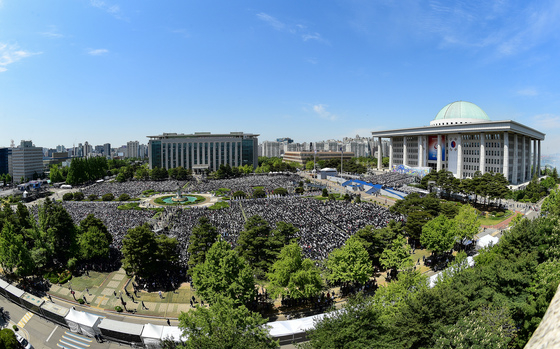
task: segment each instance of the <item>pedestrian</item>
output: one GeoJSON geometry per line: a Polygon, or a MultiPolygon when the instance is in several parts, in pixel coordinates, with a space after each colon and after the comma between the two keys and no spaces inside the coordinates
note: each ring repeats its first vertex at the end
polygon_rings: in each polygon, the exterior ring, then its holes
{"type": "Polygon", "coordinates": [[[193,302],[194,301],[190,300],[191,309],[193,306],[193,302]]]}
{"type": "Polygon", "coordinates": [[[143,301],[141,301],[141,305],[142,309],[146,309],[146,308],[143,301]]]}
{"type": "Polygon", "coordinates": [[[163,299],[162,292],[160,291],[158,291],[160,299],[163,299]]]}
{"type": "Polygon", "coordinates": [[[134,302],[134,296],[131,295],[131,299],[134,304],[135,300],[134,302]]]}
{"type": "Polygon", "coordinates": [[[117,297],[116,291],[113,292],[115,297],[117,297]]]}
{"type": "Polygon", "coordinates": [[[48,297],[50,301],[54,303],[52,299],[50,294],[48,294],[48,297]]]}
{"type": "Polygon", "coordinates": [[[85,289],[87,294],[90,295],[89,289],[86,287],[85,289]]]}
{"type": "Polygon", "coordinates": [[[171,320],[167,319],[167,323],[170,327],[171,326],[170,321],[171,320]]]}

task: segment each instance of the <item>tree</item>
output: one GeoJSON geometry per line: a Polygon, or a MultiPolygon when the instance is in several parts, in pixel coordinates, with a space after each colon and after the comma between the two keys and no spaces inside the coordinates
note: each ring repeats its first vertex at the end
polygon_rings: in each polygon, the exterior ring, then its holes
{"type": "Polygon", "coordinates": [[[88,230],[81,234],[78,239],[78,243],[80,248],[80,255],[82,259],[87,260],[98,258],[109,258],[109,252],[110,242],[107,238],[106,234],[97,227],[92,225],[88,230]]]}
{"type": "Polygon", "coordinates": [[[436,333],[435,349],[446,349],[450,348],[457,349],[477,348],[484,349],[492,349],[509,348],[508,344],[516,334],[515,324],[507,308],[492,305],[488,306],[483,306],[479,309],[460,319],[457,323],[443,327],[437,335],[436,333]]]}
{"type": "Polygon", "coordinates": [[[106,239],[110,245],[113,241],[113,237],[103,222],[92,214],[88,214],[88,216],[80,222],[79,226],[82,233],[89,231],[93,226],[105,235],[105,241],[106,239]]]}
{"type": "Polygon", "coordinates": [[[69,192],[68,192],[64,194],[62,199],[64,200],[62,201],[71,201],[73,198],[73,193],[69,192]]]}
{"type": "Polygon", "coordinates": [[[150,173],[150,178],[155,181],[163,180],[167,178],[168,176],[168,171],[163,168],[156,167],[152,169],[150,173]]]}
{"type": "Polygon", "coordinates": [[[235,191],[232,195],[233,198],[245,198],[246,196],[245,192],[238,190],[239,191],[235,191]]]}
{"type": "Polygon", "coordinates": [[[39,228],[46,233],[46,237],[53,248],[54,259],[61,264],[66,264],[67,259],[73,256],[77,251],[77,236],[78,231],[71,217],[61,204],[54,203],[47,197],[44,202],[39,208],[38,212],[39,220],[39,228]]]}
{"type": "Polygon", "coordinates": [[[141,180],[148,180],[150,177],[150,170],[146,167],[148,166],[140,166],[142,167],[138,168],[134,174],[134,178],[141,180]]]}
{"type": "Polygon", "coordinates": [[[279,252],[284,246],[289,244],[294,241],[298,240],[300,239],[295,237],[299,230],[293,224],[280,221],[276,223],[276,228],[272,231],[273,235],[273,247],[279,252]]]}
{"type": "Polygon", "coordinates": [[[267,221],[260,216],[256,215],[249,218],[245,224],[244,229],[240,234],[237,242],[238,244],[237,249],[239,253],[255,270],[259,274],[267,272],[276,257],[277,251],[271,248],[272,241],[271,240],[271,229],[267,221]]]}
{"type": "Polygon", "coordinates": [[[274,189],[273,194],[277,195],[284,196],[288,194],[287,190],[284,188],[281,187],[274,189]]]}
{"type": "Polygon", "coordinates": [[[102,196],[102,201],[113,201],[114,199],[114,195],[111,193],[107,193],[103,195],[102,196]]]}
{"type": "Polygon", "coordinates": [[[359,293],[357,296],[349,298],[347,303],[343,305],[342,309],[329,312],[327,316],[314,318],[312,328],[306,331],[309,342],[303,348],[331,349],[344,348],[373,348],[378,349],[389,348],[387,341],[387,333],[380,318],[381,312],[373,306],[370,298],[366,298],[359,293]]]}
{"type": "Polygon", "coordinates": [[[242,257],[239,256],[236,251],[232,250],[230,245],[227,241],[219,240],[214,243],[207,253],[205,262],[195,266],[192,272],[193,282],[196,288],[198,295],[211,303],[217,302],[220,297],[227,297],[233,300],[237,304],[248,304],[254,296],[255,290],[255,284],[252,270],[242,257]]]}
{"type": "Polygon", "coordinates": [[[158,246],[154,233],[150,230],[148,225],[144,223],[144,225],[129,229],[122,242],[122,253],[124,257],[122,261],[123,267],[128,273],[132,273],[142,277],[146,277],[154,274],[159,270],[156,261],[158,246]]]}
{"type": "Polygon", "coordinates": [[[326,264],[326,266],[330,273],[327,277],[330,280],[337,282],[347,282],[356,281],[362,283],[367,282],[373,273],[373,268],[367,251],[362,243],[358,238],[350,237],[343,247],[333,250],[329,255],[326,264]]]}
{"type": "Polygon", "coordinates": [[[187,251],[189,255],[188,266],[193,267],[204,262],[206,258],[206,253],[217,240],[219,235],[216,228],[210,222],[208,218],[203,216],[204,217],[199,218],[198,224],[193,228],[191,234],[187,251]]]}
{"type": "Polygon", "coordinates": [[[437,254],[452,249],[455,241],[455,233],[456,229],[454,226],[454,221],[448,219],[445,215],[441,215],[425,224],[422,229],[422,234],[420,240],[423,246],[437,254]]]}
{"type": "Polygon", "coordinates": [[[126,193],[124,193],[119,196],[118,201],[128,201],[130,199],[130,195],[126,193]]]}
{"type": "Polygon", "coordinates": [[[19,234],[12,223],[7,222],[3,227],[0,233],[0,264],[4,270],[11,273],[15,271],[17,275],[24,276],[30,275],[35,267],[29,251],[23,240],[23,235],[19,234]]]}
{"type": "Polygon", "coordinates": [[[320,196],[324,197],[328,197],[329,194],[327,189],[325,188],[322,189],[322,195],[320,196]]]}
{"type": "Polygon", "coordinates": [[[411,256],[411,249],[410,245],[406,241],[406,237],[400,236],[393,240],[392,245],[384,250],[380,258],[380,264],[387,269],[392,269],[392,275],[396,275],[398,270],[406,269],[412,267],[413,264],[411,256]]]}
{"type": "Polygon", "coordinates": [[[50,173],[49,177],[51,181],[51,183],[57,183],[64,182],[64,178],[61,169],[57,166],[59,165],[52,165],[50,168],[50,173]]]}
{"type": "Polygon", "coordinates": [[[306,162],[305,169],[309,171],[313,170],[314,168],[314,162],[310,160],[306,162]]]}
{"type": "Polygon", "coordinates": [[[384,250],[392,245],[393,240],[398,236],[402,234],[402,223],[397,223],[393,220],[391,220],[389,226],[384,228],[376,229],[375,226],[369,225],[359,230],[354,234],[355,238],[360,239],[367,251],[371,262],[375,265],[379,265],[379,260],[384,250]]]}
{"type": "Polygon", "coordinates": [[[272,265],[271,270],[267,275],[270,282],[270,290],[274,298],[281,294],[288,295],[292,298],[306,298],[316,296],[321,290],[323,286],[323,282],[320,275],[320,271],[310,259],[304,259],[301,248],[297,243],[293,243],[284,247],[281,251],[276,262],[272,265]]]}
{"type": "Polygon", "coordinates": [[[266,196],[266,194],[262,188],[258,188],[253,191],[253,197],[256,198],[265,198],[266,196]]]}
{"type": "Polygon", "coordinates": [[[457,238],[463,243],[465,239],[472,240],[474,236],[478,231],[480,223],[476,209],[469,205],[463,205],[459,210],[459,212],[454,219],[454,223],[452,226],[454,229],[453,235],[457,238]]]}
{"type": "Polygon", "coordinates": [[[20,347],[20,343],[18,342],[16,337],[14,331],[8,328],[3,328],[5,329],[0,330],[0,348],[5,349],[19,349],[20,347]]]}
{"type": "Polygon", "coordinates": [[[217,299],[218,300],[208,308],[197,306],[196,309],[186,312],[182,312],[179,318],[179,325],[187,339],[182,347],[188,349],[211,348],[220,348],[229,349],[242,348],[255,349],[278,348],[278,342],[273,340],[270,336],[269,329],[266,325],[266,320],[262,318],[259,314],[251,312],[244,306],[236,307],[234,301],[225,297],[217,299]]]}
{"type": "Polygon", "coordinates": [[[75,192],[73,196],[73,199],[76,201],[82,201],[84,198],[84,194],[81,192],[75,192]]]}

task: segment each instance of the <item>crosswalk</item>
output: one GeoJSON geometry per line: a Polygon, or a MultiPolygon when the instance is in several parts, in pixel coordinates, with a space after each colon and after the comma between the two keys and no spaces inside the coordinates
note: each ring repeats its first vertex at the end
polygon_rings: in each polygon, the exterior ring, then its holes
{"type": "Polygon", "coordinates": [[[84,349],[90,346],[93,340],[89,338],[79,335],[66,331],[62,336],[62,337],[57,344],[58,347],[64,349],[84,349]]]}
{"type": "Polygon", "coordinates": [[[21,328],[23,328],[32,317],[33,315],[33,313],[29,312],[28,311],[18,323],[17,326],[21,328]]]}

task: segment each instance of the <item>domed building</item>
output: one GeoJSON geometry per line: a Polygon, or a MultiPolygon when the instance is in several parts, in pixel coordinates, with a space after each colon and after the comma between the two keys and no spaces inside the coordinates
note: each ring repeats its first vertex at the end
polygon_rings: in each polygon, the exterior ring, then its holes
{"type": "MultiPolygon", "coordinates": [[[[448,104],[442,108],[428,126],[371,132],[373,137],[377,137],[378,153],[389,157],[389,170],[394,171],[411,168],[424,171],[445,169],[453,173],[456,178],[472,178],[478,170],[482,174],[487,172],[502,173],[512,185],[529,182],[535,173],[540,173],[540,164],[541,144],[546,134],[511,120],[491,121],[487,114],[476,104],[464,101],[457,101],[448,104]],[[389,154],[382,154],[383,139],[389,139],[389,154]]],[[[378,161],[378,169],[381,170],[382,163],[378,161]]]]}

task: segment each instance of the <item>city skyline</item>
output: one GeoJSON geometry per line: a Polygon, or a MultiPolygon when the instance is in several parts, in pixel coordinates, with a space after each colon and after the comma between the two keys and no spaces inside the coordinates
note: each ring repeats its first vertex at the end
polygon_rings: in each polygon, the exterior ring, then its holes
{"type": "Polygon", "coordinates": [[[470,101],[481,107],[492,120],[513,120],[546,133],[542,154],[557,153],[560,143],[560,89],[555,81],[559,71],[557,32],[560,26],[560,3],[548,1],[486,3],[481,1],[469,2],[323,2],[315,1],[292,5],[276,1],[264,3],[256,1],[227,2],[217,1],[203,3],[175,1],[163,5],[153,2],[127,3],[109,0],[84,0],[68,3],[32,1],[24,3],[0,1],[0,20],[3,30],[0,34],[0,101],[0,146],[9,146],[11,141],[31,140],[38,147],[73,146],[79,143],[123,145],[132,140],[146,145],[149,135],[167,132],[189,133],[206,131],[214,133],[241,131],[260,134],[259,142],[288,136],[298,143],[359,136],[370,137],[372,131],[428,125],[442,107],[456,100],[470,101]]]}

